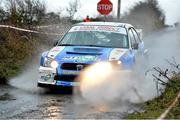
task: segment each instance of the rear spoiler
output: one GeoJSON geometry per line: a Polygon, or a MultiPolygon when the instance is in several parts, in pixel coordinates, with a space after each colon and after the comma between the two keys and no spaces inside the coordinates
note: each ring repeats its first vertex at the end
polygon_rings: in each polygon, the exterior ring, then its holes
{"type": "Polygon", "coordinates": [[[141,40],[143,39],[143,30],[141,29],[136,29],[137,32],[141,40]]]}

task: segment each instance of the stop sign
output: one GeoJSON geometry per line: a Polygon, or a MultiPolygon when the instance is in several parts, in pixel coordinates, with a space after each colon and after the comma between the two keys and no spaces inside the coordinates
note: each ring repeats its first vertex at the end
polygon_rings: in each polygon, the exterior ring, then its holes
{"type": "Polygon", "coordinates": [[[103,15],[107,15],[111,12],[113,8],[113,4],[108,0],[100,0],[102,1],[98,2],[97,7],[98,12],[103,15]]]}

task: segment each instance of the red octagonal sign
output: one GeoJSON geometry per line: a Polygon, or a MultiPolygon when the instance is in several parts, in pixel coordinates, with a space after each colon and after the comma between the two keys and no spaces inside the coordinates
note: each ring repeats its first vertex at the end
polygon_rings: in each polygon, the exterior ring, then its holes
{"type": "Polygon", "coordinates": [[[113,3],[112,5],[111,1],[107,0],[101,0],[97,5],[97,9],[99,13],[103,15],[107,15],[111,12],[113,8],[113,3]]]}

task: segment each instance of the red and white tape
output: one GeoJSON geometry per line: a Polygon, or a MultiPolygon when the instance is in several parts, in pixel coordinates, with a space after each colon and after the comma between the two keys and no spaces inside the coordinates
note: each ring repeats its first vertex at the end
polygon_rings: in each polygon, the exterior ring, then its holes
{"type": "Polygon", "coordinates": [[[166,111],[162,114],[161,115],[157,120],[164,120],[165,119],[167,115],[176,104],[178,101],[180,97],[180,91],[177,96],[170,106],[166,109],[166,111]]]}
{"type": "Polygon", "coordinates": [[[33,30],[26,29],[12,26],[8,25],[0,25],[0,28],[7,28],[14,29],[20,31],[32,33],[41,34],[52,35],[59,36],[63,34],[53,33],[45,32],[41,32],[33,30]]]}

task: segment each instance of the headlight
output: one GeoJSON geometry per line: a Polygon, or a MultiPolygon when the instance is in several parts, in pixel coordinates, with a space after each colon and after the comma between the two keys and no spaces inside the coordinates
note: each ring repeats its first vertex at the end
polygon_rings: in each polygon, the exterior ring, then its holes
{"type": "Polygon", "coordinates": [[[117,65],[121,65],[122,64],[121,60],[114,60],[110,61],[112,64],[116,66],[117,65]]]}
{"type": "Polygon", "coordinates": [[[58,67],[58,62],[51,58],[45,58],[44,65],[46,67],[50,67],[54,68],[54,69],[58,67]]]}
{"type": "Polygon", "coordinates": [[[51,62],[51,67],[55,69],[58,67],[58,62],[54,60],[51,62]]]}
{"type": "Polygon", "coordinates": [[[122,67],[123,65],[121,60],[113,60],[109,62],[111,63],[111,64],[114,68],[115,69],[122,69],[122,67]]]}
{"type": "Polygon", "coordinates": [[[96,63],[89,67],[85,68],[85,70],[80,74],[79,81],[81,81],[81,84],[80,89],[84,91],[85,90],[89,90],[95,88],[105,82],[106,82],[107,78],[108,80],[112,80],[111,79],[114,69],[111,63],[109,62],[99,62],[97,63],[96,63]]]}
{"type": "Polygon", "coordinates": [[[107,62],[100,62],[98,63],[97,63],[89,67],[86,71],[86,77],[88,78],[92,78],[93,77],[95,78],[98,77],[96,78],[101,77],[99,78],[103,77],[104,77],[110,73],[113,69],[111,63],[107,62]]]}
{"type": "Polygon", "coordinates": [[[91,66],[84,71],[83,80],[84,81],[85,81],[93,83],[91,84],[98,83],[102,82],[105,78],[111,74],[113,70],[113,65],[112,67],[111,63],[107,62],[98,62],[100,63],[96,63],[91,66]]]}
{"type": "Polygon", "coordinates": [[[117,61],[118,66],[119,65],[123,63],[119,60],[120,61],[117,61]]]}

